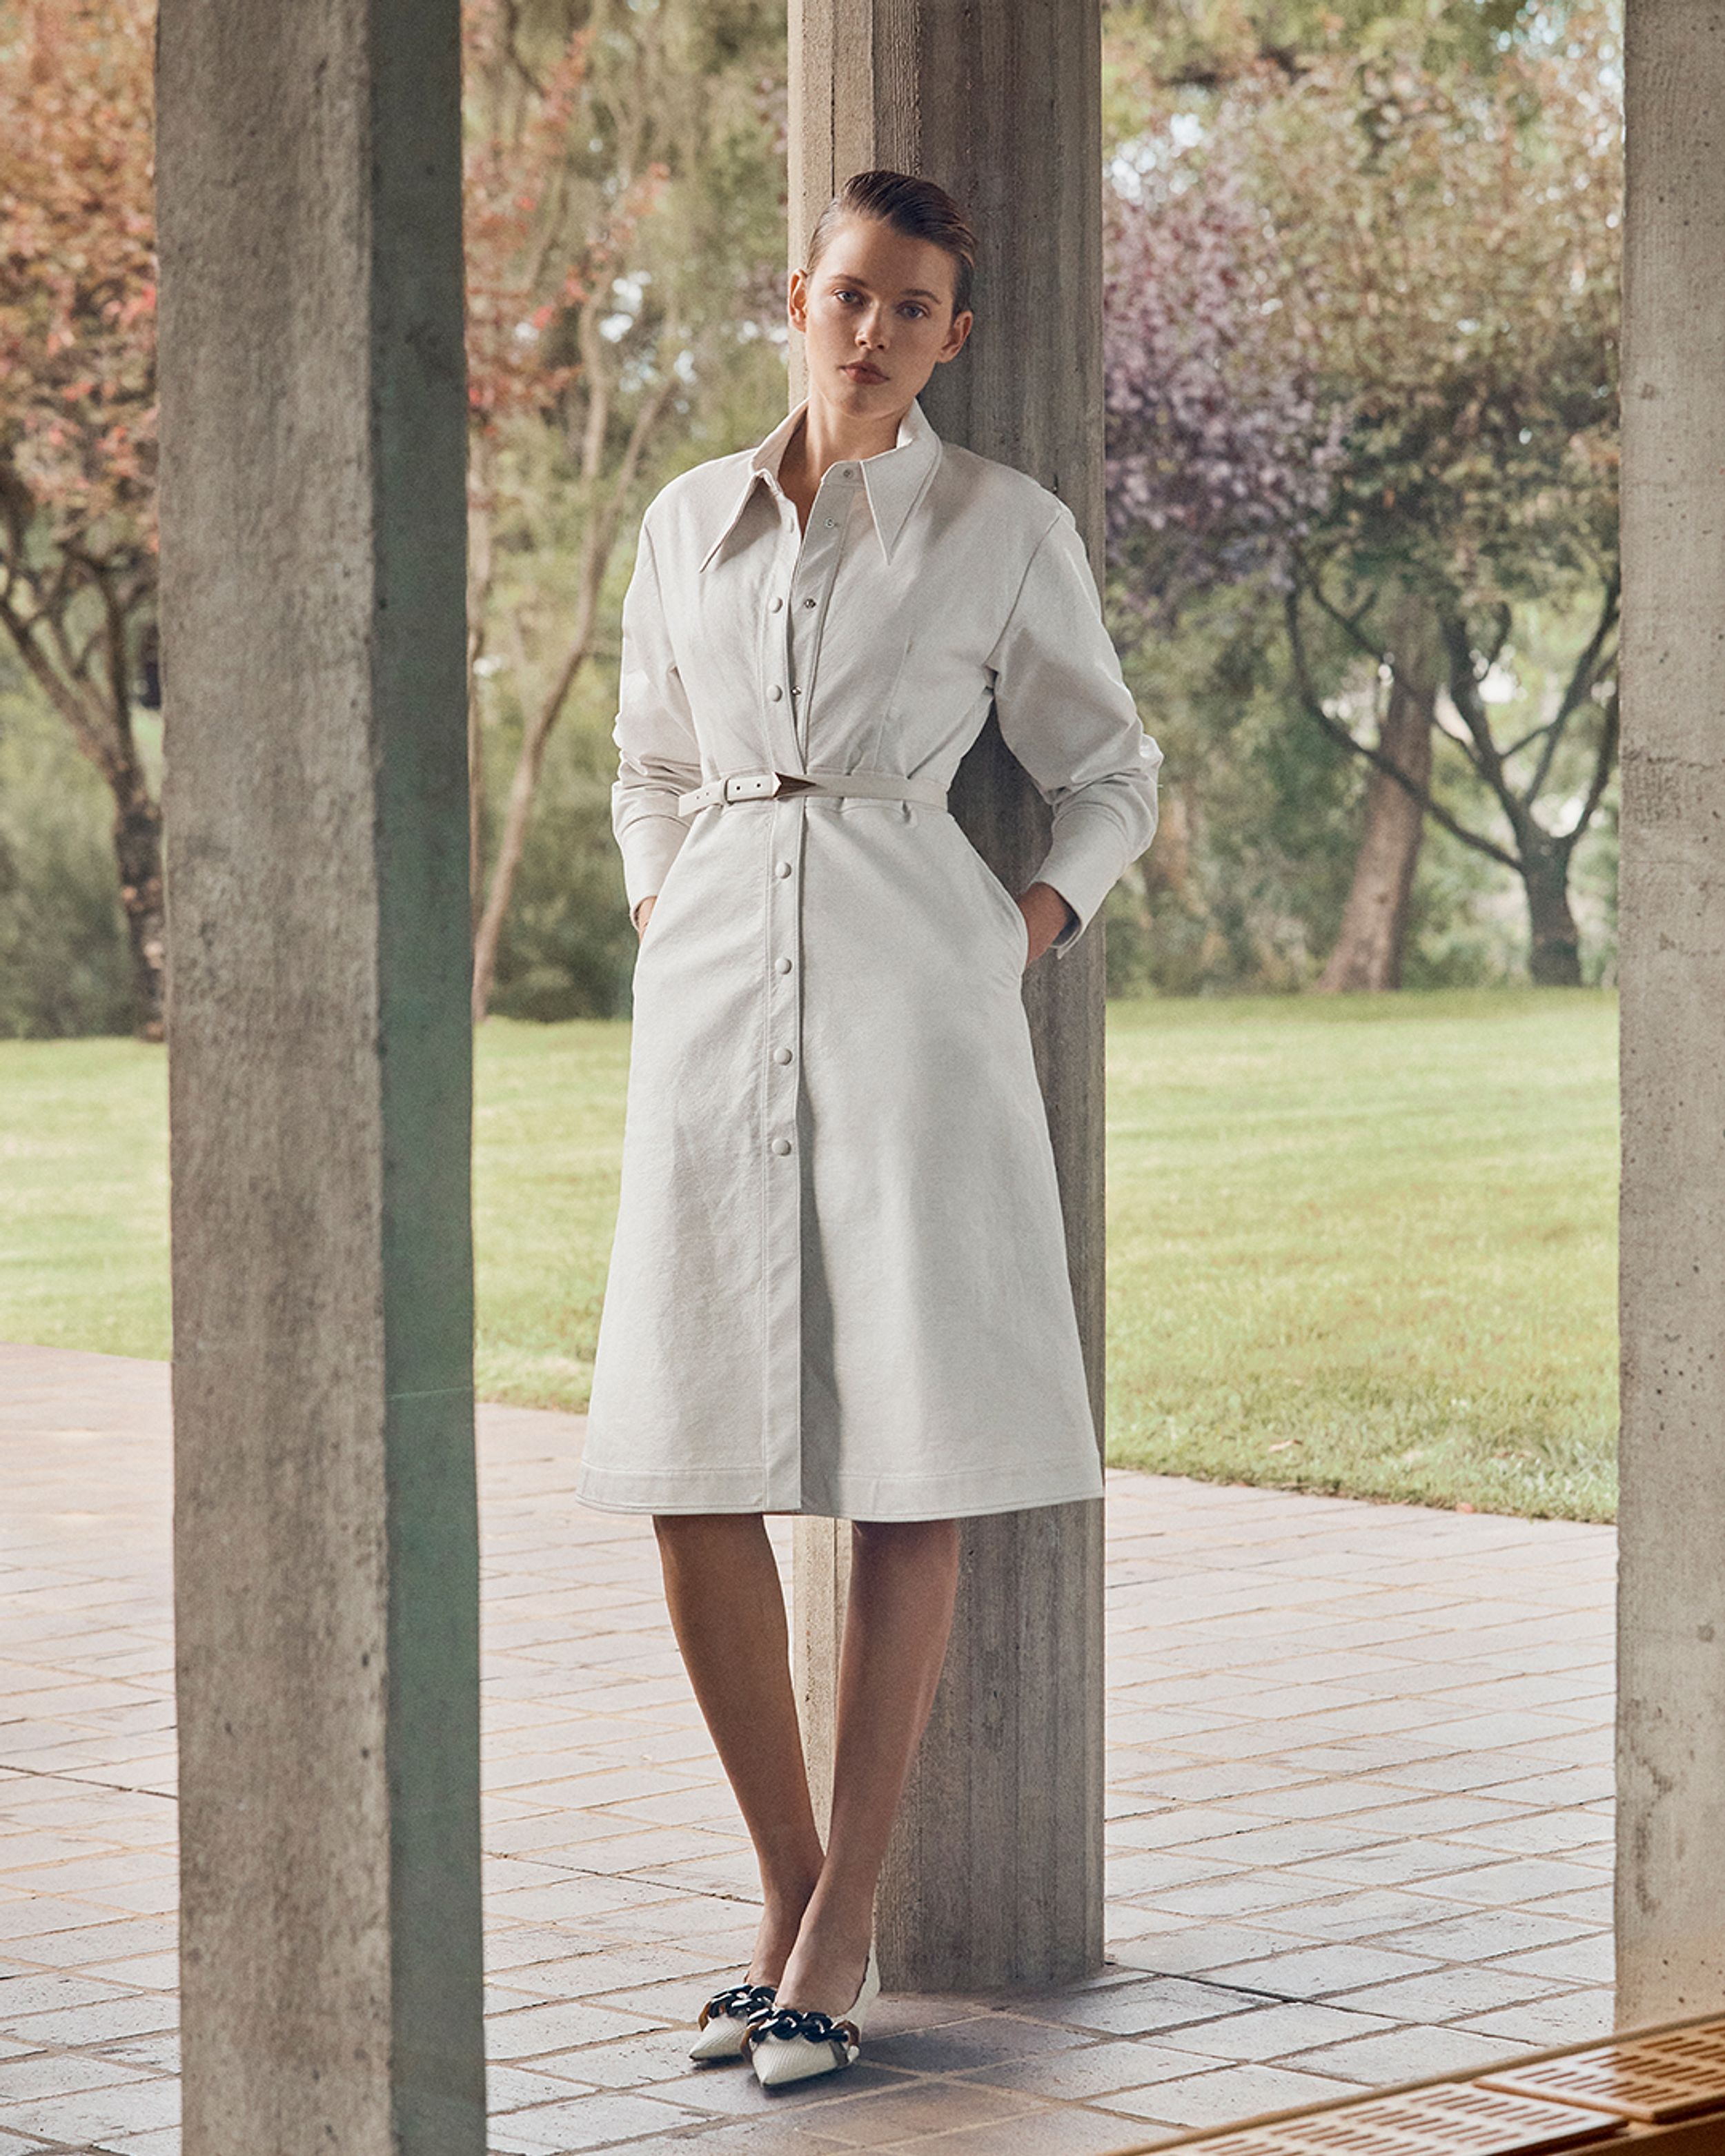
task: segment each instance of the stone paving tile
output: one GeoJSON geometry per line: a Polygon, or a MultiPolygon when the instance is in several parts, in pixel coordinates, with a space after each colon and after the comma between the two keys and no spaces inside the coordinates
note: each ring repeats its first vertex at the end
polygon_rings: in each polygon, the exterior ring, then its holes
{"type": "Polygon", "coordinates": [[[506,2113],[494,2120],[490,2136],[493,2148],[518,2156],[570,2156],[572,2152],[608,2147],[632,2140],[663,2139],[678,2129],[699,2123],[701,2114],[685,2107],[633,2093],[623,2094],[599,2092],[555,2103],[506,2113]]]}
{"type": "Polygon", "coordinates": [[[1610,1993],[1594,1988],[1467,2019],[1455,2025],[1503,2039],[1523,2049],[1540,2049],[1584,2041],[1609,2035],[1615,2024],[1610,1993]]]}
{"type": "Polygon", "coordinates": [[[1337,2006],[1301,2001],[1276,2004],[1169,2034],[1165,2040],[1173,2047],[1186,2043],[1210,2059],[1260,2061],[1292,2057],[1322,2045],[1340,2045],[1384,2033],[1403,2034],[1398,2022],[1368,2010],[1355,2011],[1351,1998],[1337,2006]]]}
{"type": "Polygon", "coordinates": [[[1551,1980],[1518,1974],[1508,1964],[1500,1962],[1476,1968],[1443,1965],[1422,1974],[1348,1990],[1339,2002],[1348,2010],[1375,2015],[1398,2022],[1438,2023],[1495,2012],[1558,1994],[1563,1987],[1551,1980]]]}
{"type": "Polygon", "coordinates": [[[1078,2044],[1053,2054],[1043,2051],[1000,2061],[972,2070],[968,2078],[1043,2097],[1081,2100],[1142,2089],[1158,2082],[1190,2076],[1196,2055],[1219,2066],[1229,2061],[1223,2055],[1139,2041],[1109,2041],[1078,2044]]]}
{"type": "Polygon", "coordinates": [[[824,2102],[814,2122],[819,2132],[852,2148],[880,2148],[983,2123],[994,2124],[1045,2111],[1045,2104],[1015,2092],[940,2076],[931,2076],[875,2088],[857,2095],[824,2102]]]}
{"type": "Polygon", "coordinates": [[[1414,2026],[1392,2030],[1350,2041],[1291,2055],[1289,2064],[1368,2082],[1399,2082],[1443,2073],[1477,2071],[1517,2054],[1514,2043],[1486,2035],[1476,2029],[1461,2030],[1445,2026],[1414,2026]]]}
{"type": "Polygon", "coordinates": [[[1472,1911],[1430,1922],[1386,1931],[1386,1943],[1407,1953],[1471,1965],[1598,1933],[1598,1928],[1532,1910],[1499,1909],[1472,1911]]]}
{"type": "Polygon", "coordinates": [[[1548,1978],[1572,1984],[1604,1986],[1612,1984],[1615,1976],[1613,1942],[1609,1936],[1593,1933],[1572,1942],[1511,1956],[1498,1966],[1525,1975],[1548,1978]]]}
{"type": "Polygon", "coordinates": [[[1240,2118],[1360,2092],[1360,2080],[1261,2063],[1235,2066],[1178,2080],[1161,2082],[1135,2093],[1120,2093],[1102,2101],[1104,2107],[1185,2128],[1221,2125],[1240,2118]]]}
{"type": "Polygon", "coordinates": [[[1330,1895],[1266,1914],[1262,1920],[1262,1931],[1271,1934],[1271,1943],[1260,1951],[1287,1951],[1290,1936],[1339,1943],[1382,1938],[1397,1929],[1440,1919],[1453,1912],[1453,1906],[1406,1889],[1361,1888],[1330,1895]]]}
{"type": "MultiPolygon", "coordinates": [[[[481,1414],[486,1607],[485,1817],[494,2156],[697,2144],[705,2156],[820,2156],[886,2148],[991,2156],[1100,2156],[1232,2118],[1509,2051],[1594,2035],[1609,2026],[1610,1532],[1109,1474],[1110,1963],[1094,1981],[1032,1996],[882,2000],[863,2062],[842,2078],[768,2095],[742,2067],[690,2069],[685,2025],[704,1991],[735,1974],[754,1928],[752,1863],[663,1619],[650,1522],[584,1511],[568,1495],[581,1430],[575,1419],[492,1408],[481,1414]]],[[[0,1350],[0,2156],[176,2156],[166,1373],[159,1366],[39,1349],[0,1350]]],[[[790,1523],[772,1523],[787,1564],[790,1523]]]]}
{"type": "Polygon", "coordinates": [[[1445,1829],[1454,1840],[1501,1852],[1548,1855],[1588,1850],[1603,1853],[1609,1861],[1612,1849],[1613,1822],[1585,1810],[1525,1813],[1502,1804],[1492,1807],[1495,1815],[1472,1825],[1445,1829]]]}
{"type": "Polygon", "coordinates": [[[1290,1999],[1318,1999],[1373,1984],[1429,1971],[1440,1964],[1409,1953],[1359,1944],[1335,1944],[1290,1952],[1216,1972],[1219,1979],[1290,1999]]]}
{"type": "MultiPolygon", "coordinates": [[[[1011,2120],[994,2122],[898,2145],[938,2153],[940,2156],[1111,2156],[1122,2146],[1120,2123],[1101,2113],[1044,2108],[1011,2120]]],[[[1154,2137],[1149,2130],[1134,2131],[1126,2145],[1136,2149],[1173,2137],[1173,2128],[1154,2137]]]]}
{"type": "Polygon", "coordinates": [[[1547,1897],[1538,1905],[1538,1912],[1552,1917],[1571,1919],[1595,1931],[1609,1932],[1613,1921],[1614,1890],[1609,1873],[1598,1886],[1578,1892],[1547,1897]]]}
{"type": "Polygon", "coordinates": [[[1124,1912],[1111,1910],[1111,1951],[1117,1963],[1173,1975],[1208,1971],[1230,1959],[1242,1959],[1272,1953],[1286,1947],[1286,1937],[1260,1926],[1193,1923],[1176,1932],[1153,1929],[1136,1938],[1122,1938],[1119,1928],[1124,1912]]]}

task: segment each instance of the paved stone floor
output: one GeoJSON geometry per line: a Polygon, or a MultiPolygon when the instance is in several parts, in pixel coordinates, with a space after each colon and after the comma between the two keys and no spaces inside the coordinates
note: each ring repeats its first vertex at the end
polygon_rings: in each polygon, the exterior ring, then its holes
{"type": "MultiPolygon", "coordinates": [[[[1093,2156],[1150,2145],[1178,2128],[1586,2037],[1608,2028],[1611,1532],[1111,1475],[1109,1967],[1093,1982],[1055,1995],[884,2000],[860,2066],[834,2080],[769,2097],[742,2068],[684,2069],[685,2023],[715,1980],[731,1980],[752,1933],[752,1866],[663,1623],[649,1523],[581,1508],[568,1494],[578,1422],[495,1408],[483,1412],[491,2147],[506,2156],[696,2141],[706,2156],[906,2149],[978,2156],[1093,2156]]],[[[166,1372],[161,1366],[33,1348],[0,1349],[0,2156],[71,2149],[164,2156],[177,2148],[166,1372]]]]}

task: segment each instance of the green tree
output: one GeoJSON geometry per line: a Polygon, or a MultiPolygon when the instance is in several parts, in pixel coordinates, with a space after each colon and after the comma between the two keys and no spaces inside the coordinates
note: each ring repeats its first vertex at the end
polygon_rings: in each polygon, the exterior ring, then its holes
{"type": "Polygon", "coordinates": [[[1177,609],[1183,590],[1258,575],[1281,590],[1293,695],[1331,742],[1371,766],[1356,873],[1327,976],[1331,986],[1394,984],[1420,839],[1428,818],[1523,882],[1536,980],[1579,978],[1578,939],[1567,891],[1574,852],[1604,800],[1615,757],[1615,325],[1620,165],[1612,22],[1592,8],[1523,21],[1481,60],[1447,30],[1455,10],[1376,21],[1344,50],[1335,18],[1312,48],[1271,57],[1246,49],[1196,90],[1179,68],[1153,81],[1150,122],[1122,152],[1127,175],[1111,321],[1111,453],[1117,582],[1139,608],[1177,609]],[[1533,618],[1574,625],[1558,680],[1544,680],[1533,618]]]}
{"type": "Polygon", "coordinates": [[[0,7],[0,627],[32,684],[106,786],[112,807],[111,841],[131,954],[137,1026],[147,1037],[160,1038],[165,957],[160,804],[135,716],[153,646],[157,582],[154,483],[156,424],[151,126],[152,7],[138,0],[12,0],[0,7]]]}
{"type": "Polygon", "coordinates": [[[472,414],[470,634],[476,1019],[489,1007],[552,737],[610,625],[604,598],[631,516],[649,485],[669,474],[734,398],[737,377],[783,382],[762,305],[781,249],[782,21],[759,0],[645,0],[638,7],[553,0],[526,11],[493,0],[471,0],[467,13],[469,137],[466,177],[472,414]],[[485,780],[506,687],[514,765],[492,844],[485,780]]]}

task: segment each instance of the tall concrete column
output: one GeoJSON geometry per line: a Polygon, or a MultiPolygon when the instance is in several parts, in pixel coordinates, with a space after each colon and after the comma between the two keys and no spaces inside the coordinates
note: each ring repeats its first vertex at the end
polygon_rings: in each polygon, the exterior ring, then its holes
{"type": "MultiPolygon", "coordinates": [[[[1026,470],[1069,503],[1100,567],[1101,501],[1100,19],[1096,0],[990,0],[978,9],[946,0],[791,0],[791,249],[798,267],[813,219],[850,173],[878,166],[925,174],[964,202],[980,232],[976,326],[962,359],[937,371],[922,401],[942,437],[1026,470]]],[[[959,1604],[948,1661],[891,1847],[879,1909],[883,1970],[889,1984],[932,1989],[1062,1981],[1096,1966],[1102,1949],[1102,1506],[1096,1502],[980,1517],[964,1524],[959,1604]]],[[[1102,946],[1095,925],[1073,952],[1033,968],[1024,988],[1065,1207],[1068,1254],[1100,1431],[1103,1370],[1102,946]]],[[[838,1637],[848,1576],[849,1527],[812,1520],[796,1525],[796,1638],[799,1697],[821,1802],[829,1762],[838,1637]]],[[[959,771],[952,804],[969,836],[1014,889],[1028,882],[1046,845],[1047,812],[991,723],[959,771]]]]}
{"type": "Polygon", "coordinates": [[[162,651],[166,709],[186,2150],[188,2156],[480,2156],[485,2147],[478,1823],[476,1514],[472,1438],[468,935],[464,696],[465,403],[461,320],[459,44],[455,0],[162,0],[158,68],[162,413],[162,651]]]}
{"type": "Polygon", "coordinates": [[[1622,1384],[1618,1872],[1619,2011],[1625,2023],[1716,2008],[1725,2000],[1725,7],[1717,0],[1632,0],[1627,11],[1628,197],[1624,377],[1624,716],[1621,920],[1623,1157],[1621,1260],[1622,1384]]]}

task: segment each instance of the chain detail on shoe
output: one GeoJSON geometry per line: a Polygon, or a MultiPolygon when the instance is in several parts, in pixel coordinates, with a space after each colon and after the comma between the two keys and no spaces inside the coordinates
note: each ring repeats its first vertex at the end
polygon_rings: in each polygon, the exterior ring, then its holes
{"type": "Polygon", "coordinates": [[[776,1985],[744,1984],[725,1989],[714,1995],[701,2010],[698,2027],[705,2029],[710,2020],[721,2016],[750,2021],[755,2015],[770,2010],[776,1996],[776,1985]]]}
{"type": "Polygon", "coordinates": [[[860,2035],[855,2025],[850,2020],[832,2017],[819,2010],[764,2005],[748,2016],[748,2030],[742,2041],[748,2049],[763,2037],[789,2039],[801,2037],[813,2042],[835,2042],[860,2046],[860,2035]]]}

